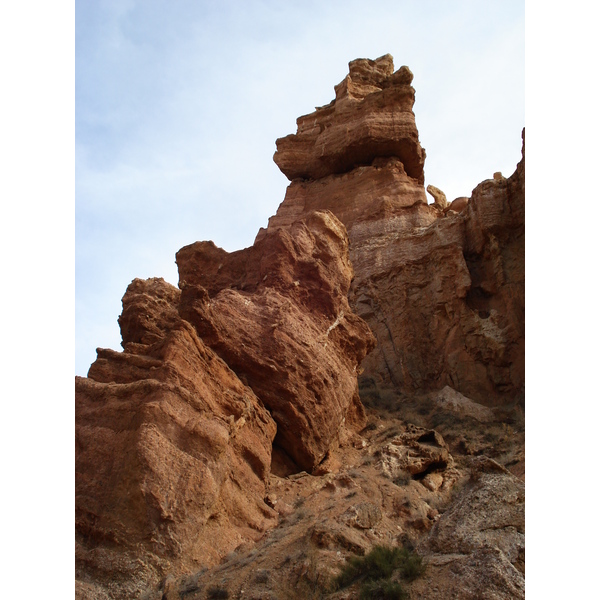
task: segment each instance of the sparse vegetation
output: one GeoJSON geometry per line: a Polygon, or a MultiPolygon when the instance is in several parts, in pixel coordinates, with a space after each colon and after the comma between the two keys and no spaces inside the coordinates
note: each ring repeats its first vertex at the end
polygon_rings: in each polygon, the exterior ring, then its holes
{"type": "Polygon", "coordinates": [[[379,400],[378,405],[388,411],[393,411],[391,410],[397,409],[399,401],[399,394],[395,390],[391,389],[385,389],[379,391],[379,400]]]}
{"type": "Polygon", "coordinates": [[[261,569],[256,572],[255,577],[254,579],[255,583],[264,584],[268,583],[269,579],[269,571],[265,569],[261,569]]]}
{"type": "Polygon", "coordinates": [[[399,425],[394,425],[385,431],[382,437],[382,441],[384,441],[395,437],[402,433],[402,429],[399,425]]]}
{"type": "Polygon", "coordinates": [[[406,592],[398,582],[395,582],[388,579],[365,582],[361,588],[360,596],[360,600],[370,600],[374,599],[381,600],[404,600],[408,598],[408,596],[406,592]]]}
{"type": "Polygon", "coordinates": [[[410,504],[407,500],[400,496],[397,496],[392,499],[392,513],[394,517],[399,518],[402,514],[407,513],[410,509],[410,504]]]}
{"type": "Polygon", "coordinates": [[[304,559],[301,572],[292,585],[288,585],[284,584],[285,600],[323,600],[328,594],[330,586],[330,578],[322,573],[320,567],[320,553],[316,546],[311,543],[302,555],[304,559]]]}
{"type": "Polygon", "coordinates": [[[413,551],[403,548],[401,550],[401,560],[398,568],[398,572],[401,578],[409,582],[413,581],[419,577],[424,573],[425,567],[420,556],[413,551]]]}
{"type": "Polygon", "coordinates": [[[412,581],[421,575],[424,571],[421,557],[407,548],[379,546],[375,546],[369,553],[362,557],[352,556],[348,560],[333,584],[339,589],[346,587],[358,581],[362,581],[360,599],[379,598],[401,599],[407,597],[400,584],[390,579],[395,572],[399,577],[407,581],[412,581]]]}
{"type": "Polygon", "coordinates": [[[305,502],[305,498],[301,496],[298,496],[295,500],[293,506],[297,509],[303,506],[305,502]]]}
{"type": "Polygon", "coordinates": [[[399,487],[404,487],[408,485],[412,480],[412,476],[406,471],[401,471],[393,480],[394,484],[399,487]]]}
{"type": "Polygon", "coordinates": [[[207,589],[207,598],[211,600],[225,600],[229,598],[229,594],[226,588],[219,586],[212,586],[207,589]]]}

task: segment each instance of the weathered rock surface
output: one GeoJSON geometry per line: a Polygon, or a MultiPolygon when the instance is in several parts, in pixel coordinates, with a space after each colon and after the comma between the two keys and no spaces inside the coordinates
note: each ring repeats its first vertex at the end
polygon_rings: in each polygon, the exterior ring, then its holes
{"type": "Polygon", "coordinates": [[[91,366],[88,378],[76,378],[76,504],[77,576],[83,584],[105,584],[112,597],[133,598],[146,585],[155,584],[166,571],[180,572],[203,564],[213,564],[244,541],[255,540],[275,522],[276,515],[263,501],[271,459],[271,445],[277,428],[268,411],[217,355],[198,338],[192,326],[176,315],[179,291],[162,280],[134,280],[124,297],[121,323],[126,353],[98,349],[98,360],[91,366]]]}
{"type": "Polygon", "coordinates": [[[251,248],[228,254],[207,243],[194,244],[178,251],[177,258],[182,284],[181,313],[196,329],[199,334],[254,391],[271,413],[278,426],[276,445],[292,458],[299,468],[310,471],[321,461],[338,438],[345,422],[358,427],[364,425],[364,412],[358,396],[357,371],[360,362],[373,346],[374,340],[365,323],[354,315],[348,304],[347,295],[353,273],[348,257],[347,234],[338,219],[328,212],[313,212],[287,229],[270,232],[251,248]]]}
{"type": "Polygon", "coordinates": [[[472,473],[470,481],[454,503],[435,523],[428,536],[420,546],[420,550],[426,557],[430,576],[437,584],[434,592],[422,582],[415,583],[414,592],[421,598],[458,598],[466,600],[485,599],[509,599],[525,597],[524,483],[488,457],[478,457],[471,465],[472,473]]]}
{"type": "MultiPolygon", "coordinates": [[[[336,89],[335,101],[298,120],[298,133],[279,140],[274,160],[292,181],[277,214],[269,220],[268,231],[284,228],[311,209],[330,209],[347,227],[355,276],[350,292],[350,304],[370,326],[379,344],[364,362],[365,377],[408,393],[440,389],[448,385],[473,400],[489,405],[500,405],[524,398],[524,158],[510,178],[496,176],[474,188],[471,198],[458,198],[449,205],[440,189],[428,186],[436,202],[428,206],[423,183],[423,155],[412,111],[414,96],[411,73],[405,66],[394,73],[390,55],[371,61],[363,59],[350,63],[350,74],[336,89]]],[[[267,234],[262,229],[256,239],[267,234]]]]}
{"type": "Polygon", "coordinates": [[[424,179],[423,168],[425,153],[420,146],[412,109],[415,92],[411,85],[413,76],[408,67],[403,67],[394,73],[392,56],[388,54],[375,60],[357,59],[349,64],[349,75],[335,87],[336,97],[334,101],[310,114],[297,119],[298,132],[278,140],[274,160],[289,179],[317,179],[331,174],[347,172],[360,165],[370,165],[375,158],[382,156],[398,156],[409,176],[423,183],[424,179]]]}
{"type": "Polygon", "coordinates": [[[274,441],[284,468],[312,470],[349,432],[364,425],[364,410],[358,396],[357,372],[360,361],[375,343],[365,323],[350,311],[347,296],[352,276],[346,231],[332,213],[315,211],[286,231],[270,233],[252,248],[229,254],[207,241],[184,248],[177,254],[181,291],[160,279],[134,280],[124,296],[120,322],[124,353],[101,349],[86,378],[76,378],[76,512],[78,597],[85,598],[133,598],[165,575],[215,563],[238,546],[254,542],[276,523],[279,514],[265,501],[274,441]]]}
{"type": "Polygon", "coordinates": [[[480,547],[491,546],[499,548],[516,567],[523,571],[525,514],[524,509],[524,482],[487,457],[477,457],[473,462],[471,467],[475,475],[471,480],[471,485],[463,490],[461,495],[453,505],[435,524],[425,545],[428,549],[445,554],[467,554],[480,547]]]}
{"type": "Polygon", "coordinates": [[[423,478],[430,473],[444,470],[453,464],[448,448],[440,434],[435,431],[411,425],[407,430],[396,436],[387,444],[380,449],[380,464],[382,472],[392,480],[404,473],[408,473],[414,478],[423,478]]]}

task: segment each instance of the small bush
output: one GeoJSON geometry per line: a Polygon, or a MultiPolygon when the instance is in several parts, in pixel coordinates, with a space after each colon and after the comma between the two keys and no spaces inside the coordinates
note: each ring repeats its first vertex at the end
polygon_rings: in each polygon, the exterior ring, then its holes
{"type": "Polygon", "coordinates": [[[422,561],[422,557],[415,553],[403,547],[401,551],[402,556],[398,570],[401,578],[409,582],[415,580],[425,572],[425,566],[422,561]]]}
{"type": "Polygon", "coordinates": [[[380,600],[405,600],[409,597],[406,592],[399,583],[387,579],[375,581],[367,582],[361,587],[360,600],[371,600],[375,599],[380,600]]]}
{"type": "Polygon", "coordinates": [[[210,586],[207,591],[207,598],[211,600],[226,600],[229,598],[229,594],[226,588],[219,586],[210,586]]]}
{"type": "Polygon", "coordinates": [[[371,580],[375,580],[390,577],[397,566],[400,548],[390,548],[382,546],[375,546],[370,552],[363,557],[352,556],[347,561],[336,581],[340,587],[345,587],[351,584],[360,578],[371,580]]]}
{"type": "Polygon", "coordinates": [[[420,576],[425,571],[421,556],[405,548],[395,547],[375,546],[370,552],[363,557],[351,556],[334,582],[337,588],[346,587],[361,579],[368,583],[389,579],[396,570],[401,578],[411,581],[420,576]]]}
{"type": "Polygon", "coordinates": [[[256,572],[254,580],[255,583],[263,584],[268,583],[269,579],[269,571],[265,569],[261,569],[256,572]]]}
{"type": "Polygon", "coordinates": [[[392,515],[397,518],[401,517],[403,514],[407,514],[410,510],[410,501],[399,496],[397,496],[392,499],[392,515]]]}
{"type": "Polygon", "coordinates": [[[411,474],[406,471],[401,471],[393,480],[394,484],[399,487],[404,487],[408,485],[412,480],[411,474]]]}
{"type": "Polygon", "coordinates": [[[293,506],[297,509],[303,506],[305,502],[305,498],[301,496],[299,496],[294,500],[293,506]]]}

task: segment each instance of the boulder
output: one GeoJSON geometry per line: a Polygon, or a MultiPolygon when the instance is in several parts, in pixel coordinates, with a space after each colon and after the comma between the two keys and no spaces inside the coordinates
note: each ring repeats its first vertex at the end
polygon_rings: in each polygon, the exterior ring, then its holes
{"type": "Polygon", "coordinates": [[[287,229],[270,232],[250,248],[229,254],[204,243],[195,244],[181,249],[177,254],[182,290],[180,313],[193,325],[201,338],[249,385],[272,415],[278,426],[276,446],[294,460],[300,470],[311,470],[321,462],[345,425],[360,427],[364,425],[364,412],[358,396],[357,371],[361,361],[375,343],[367,325],[350,310],[347,295],[353,273],[348,257],[348,239],[344,227],[331,212],[308,213],[303,221],[295,222],[287,229]]]}

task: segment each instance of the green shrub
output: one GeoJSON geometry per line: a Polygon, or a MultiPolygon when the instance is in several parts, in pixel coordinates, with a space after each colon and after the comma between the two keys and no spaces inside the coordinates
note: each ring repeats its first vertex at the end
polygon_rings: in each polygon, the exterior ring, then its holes
{"type": "Polygon", "coordinates": [[[225,600],[229,598],[229,594],[226,588],[218,586],[210,586],[207,591],[207,598],[212,600],[221,599],[225,600]]]}
{"type": "Polygon", "coordinates": [[[399,583],[386,579],[382,580],[366,582],[362,585],[360,595],[360,600],[405,600],[409,597],[406,592],[399,583]]]}
{"type": "Polygon", "coordinates": [[[375,546],[369,553],[362,557],[354,556],[349,558],[334,582],[337,588],[346,587],[359,580],[363,580],[368,583],[378,582],[384,584],[381,580],[388,580],[396,570],[401,578],[411,582],[425,572],[421,557],[407,548],[395,547],[375,546]]]}
{"type": "Polygon", "coordinates": [[[403,547],[401,551],[402,556],[398,570],[400,577],[410,582],[416,579],[423,574],[425,570],[425,566],[422,561],[422,557],[415,553],[403,547]]]}
{"type": "Polygon", "coordinates": [[[399,487],[403,487],[407,486],[411,482],[412,478],[411,474],[406,471],[401,471],[393,480],[394,484],[399,487]]]}

